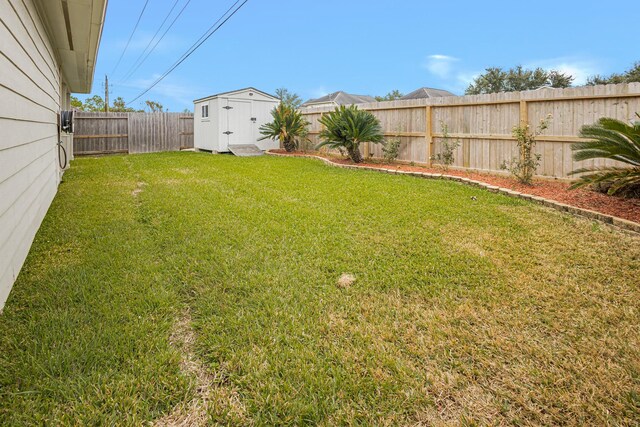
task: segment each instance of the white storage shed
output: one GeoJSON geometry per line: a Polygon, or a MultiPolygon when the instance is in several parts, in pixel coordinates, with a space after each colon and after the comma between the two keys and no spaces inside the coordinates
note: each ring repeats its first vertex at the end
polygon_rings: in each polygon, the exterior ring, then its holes
{"type": "Polygon", "coordinates": [[[271,111],[278,105],[280,99],[251,87],[250,87],[244,89],[216,94],[194,101],[194,145],[196,149],[214,152],[228,152],[233,150],[234,146],[256,145],[261,151],[280,147],[278,142],[269,139],[258,141],[261,136],[259,128],[264,124],[272,121],[271,111]]]}

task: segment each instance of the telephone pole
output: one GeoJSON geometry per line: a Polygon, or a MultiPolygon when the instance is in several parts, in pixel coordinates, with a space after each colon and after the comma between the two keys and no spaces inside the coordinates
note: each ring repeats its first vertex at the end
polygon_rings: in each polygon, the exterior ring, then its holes
{"type": "Polygon", "coordinates": [[[108,77],[109,76],[105,75],[105,112],[109,113],[109,86],[108,77]]]}

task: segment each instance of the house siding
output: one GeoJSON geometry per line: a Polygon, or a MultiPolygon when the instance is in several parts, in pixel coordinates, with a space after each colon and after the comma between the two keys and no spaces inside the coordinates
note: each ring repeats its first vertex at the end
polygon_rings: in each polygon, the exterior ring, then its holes
{"type": "Polygon", "coordinates": [[[2,136],[0,140],[0,242],[0,309],[2,308],[25,260],[34,237],[56,193],[61,173],[58,163],[57,142],[57,114],[60,109],[68,108],[68,93],[62,81],[59,64],[46,31],[32,0],[5,0],[0,3],[0,100],[0,129],[2,136]]]}

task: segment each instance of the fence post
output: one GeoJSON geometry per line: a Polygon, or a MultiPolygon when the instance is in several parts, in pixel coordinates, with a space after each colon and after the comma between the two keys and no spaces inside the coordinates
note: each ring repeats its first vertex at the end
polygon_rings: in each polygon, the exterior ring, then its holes
{"type": "Polygon", "coordinates": [[[425,132],[426,152],[427,156],[426,161],[431,167],[432,165],[433,149],[433,140],[432,117],[432,106],[428,104],[425,108],[425,132]]]}
{"type": "MultiPolygon", "coordinates": [[[[522,127],[528,126],[528,113],[527,102],[521,99],[519,105],[519,121],[520,121],[519,125],[522,127]]],[[[525,161],[525,151],[520,147],[519,153],[520,161],[523,162],[525,161]]]]}
{"type": "Polygon", "coordinates": [[[519,114],[520,124],[521,126],[525,126],[528,122],[528,112],[527,101],[524,100],[520,100],[519,107],[519,114]]]}
{"type": "MultiPolygon", "coordinates": [[[[318,120],[320,124],[319,132],[321,132],[323,130],[324,126],[321,121],[324,115],[324,112],[320,112],[320,119],[318,119],[318,120]]],[[[318,136],[317,143],[316,145],[320,143],[320,136],[318,132],[318,136]]],[[[324,149],[325,153],[327,150],[324,148],[319,150],[317,151],[320,151],[324,149]]]]}

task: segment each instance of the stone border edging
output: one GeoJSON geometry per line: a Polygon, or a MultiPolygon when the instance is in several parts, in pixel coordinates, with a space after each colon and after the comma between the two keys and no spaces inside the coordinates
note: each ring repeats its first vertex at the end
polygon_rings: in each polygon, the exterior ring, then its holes
{"type": "Polygon", "coordinates": [[[479,181],[457,176],[444,174],[408,171],[404,171],[382,167],[362,166],[336,163],[324,157],[310,154],[297,154],[293,155],[266,151],[265,153],[272,156],[287,157],[302,157],[318,159],[331,166],[348,169],[360,169],[371,170],[385,173],[414,176],[431,179],[442,179],[460,182],[469,185],[485,189],[491,192],[503,194],[507,196],[531,201],[561,211],[599,221],[606,224],[615,226],[624,230],[640,233],[640,223],[587,209],[577,207],[552,200],[513,190],[492,185],[479,181]]]}

